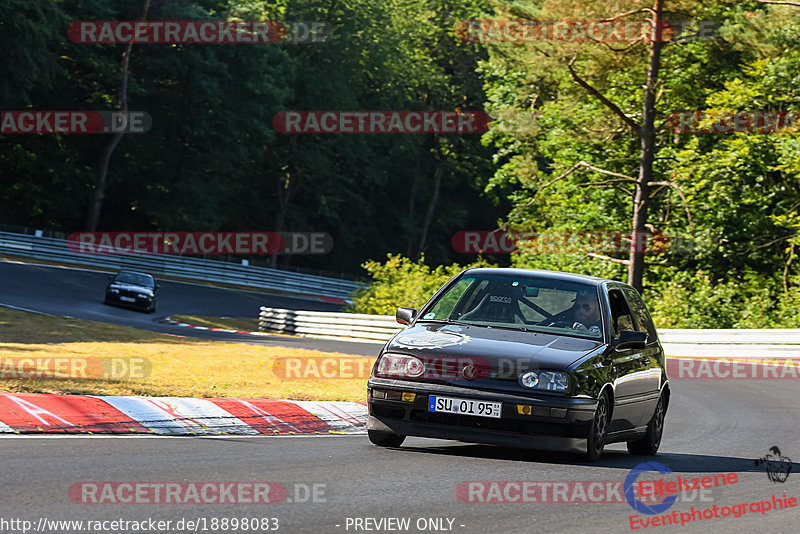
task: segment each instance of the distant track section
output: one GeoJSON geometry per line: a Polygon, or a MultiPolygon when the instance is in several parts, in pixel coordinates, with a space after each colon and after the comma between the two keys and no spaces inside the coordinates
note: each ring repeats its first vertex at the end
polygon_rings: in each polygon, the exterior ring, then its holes
{"type": "Polygon", "coordinates": [[[318,297],[341,304],[348,303],[353,294],[363,284],[348,280],[292,272],[275,269],[197,258],[164,254],[125,253],[121,254],[86,254],[76,253],[67,240],[4,232],[0,232],[0,252],[30,258],[116,270],[125,269],[144,271],[159,276],[169,276],[178,278],[216,282],[252,288],[266,289],[318,297]]]}

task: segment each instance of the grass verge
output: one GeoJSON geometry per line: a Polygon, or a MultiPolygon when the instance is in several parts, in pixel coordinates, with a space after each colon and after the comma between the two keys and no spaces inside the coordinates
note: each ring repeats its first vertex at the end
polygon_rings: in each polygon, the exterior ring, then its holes
{"type": "Polygon", "coordinates": [[[348,361],[362,357],[309,350],[219,342],[161,334],[97,322],[40,315],[0,307],[0,391],[69,394],[259,398],[264,397],[298,400],[334,400],[365,401],[366,378],[342,379],[309,378],[284,380],[273,372],[276,359],[284,357],[306,358],[321,357],[343,358],[348,361]],[[32,359],[39,368],[43,368],[41,362],[49,358],[105,358],[144,358],[151,370],[147,376],[119,378],[54,379],[50,378],[32,379],[19,377],[19,370],[31,371],[31,367],[20,367],[21,359],[32,359]]]}

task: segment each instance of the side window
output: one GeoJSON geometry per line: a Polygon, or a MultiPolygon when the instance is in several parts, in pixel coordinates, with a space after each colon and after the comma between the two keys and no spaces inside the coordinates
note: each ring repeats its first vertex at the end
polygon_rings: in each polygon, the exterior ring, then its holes
{"type": "Polygon", "coordinates": [[[636,330],[648,333],[648,341],[654,341],[657,337],[656,331],[651,318],[641,297],[635,289],[631,288],[625,288],[625,294],[631,309],[633,313],[633,317],[636,324],[636,330]]]}
{"type": "Polygon", "coordinates": [[[617,338],[622,330],[635,330],[632,316],[622,292],[618,289],[611,289],[608,293],[611,312],[611,328],[613,337],[617,338]]]}

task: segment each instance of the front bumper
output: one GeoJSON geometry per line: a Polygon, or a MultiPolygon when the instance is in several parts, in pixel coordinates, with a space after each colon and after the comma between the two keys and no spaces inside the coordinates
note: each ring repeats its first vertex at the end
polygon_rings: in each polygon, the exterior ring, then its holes
{"type": "Polygon", "coordinates": [[[596,407],[596,399],[501,393],[447,385],[374,378],[370,378],[368,385],[369,392],[367,429],[400,435],[438,438],[525,448],[574,452],[582,453],[586,451],[586,439],[589,434],[596,407]],[[428,412],[429,395],[439,395],[476,400],[502,402],[501,418],[491,418],[459,414],[428,412]],[[375,388],[382,390],[411,393],[416,395],[412,402],[398,400],[373,398],[372,392],[375,388]],[[527,415],[518,413],[517,405],[533,406],[531,414],[527,415]]]}
{"type": "Polygon", "coordinates": [[[106,296],[105,299],[107,303],[127,307],[145,310],[151,307],[155,297],[149,297],[143,298],[133,294],[125,294],[106,292],[106,296]],[[134,302],[122,300],[122,297],[130,298],[134,299],[134,302]]]}

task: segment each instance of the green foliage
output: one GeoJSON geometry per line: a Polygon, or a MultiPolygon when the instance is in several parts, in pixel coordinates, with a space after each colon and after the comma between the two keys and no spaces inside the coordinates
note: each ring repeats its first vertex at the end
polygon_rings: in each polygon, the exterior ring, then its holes
{"type": "Polygon", "coordinates": [[[347,310],[356,313],[393,315],[398,307],[408,307],[420,309],[433,294],[450,279],[464,269],[476,267],[492,267],[486,261],[481,260],[463,267],[456,264],[432,268],[424,263],[424,257],[417,262],[411,260],[400,255],[389,255],[385,264],[374,261],[366,262],[363,266],[373,279],[372,285],[355,296],[353,304],[347,310]]]}
{"type": "MultiPolygon", "coordinates": [[[[353,0],[332,3],[328,0],[184,0],[150,3],[149,20],[257,20],[325,22],[331,29],[325,42],[237,45],[173,44],[135,44],[131,56],[128,95],[130,109],[150,113],[154,125],[148,134],[124,136],[111,161],[98,230],[243,231],[328,232],[336,245],[328,256],[281,256],[280,263],[355,273],[365,259],[395,252],[417,258],[423,251],[432,262],[451,263],[455,255],[449,245],[453,232],[467,228],[486,228],[494,225],[505,209],[502,200],[482,192],[492,164],[479,136],[389,135],[284,135],[273,130],[272,118],[282,110],[425,110],[482,109],[483,80],[474,70],[484,52],[480,47],[457,40],[452,33],[458,20],[479,16],[483,1],[353,0]]],[[[139,17],[144,0],[6,0],[0,4],[0,72],[0,101],[5,109],[109,110],[117,108],[120,64],[125,44],[78,44],[67,40],[66,29],[74,20],[130,20],[139,17]]],[[[98,154],[107,141],[103,135],[0,135],[0,212],[4,223],[50,228],[68,233],[81,230],[91,195],[98,154]]]]}
{"type": "Polygon", "coordinates": [[[6,109],[15,109],[19,106],[24,106],[37,88],[49,87],[59,75],[64,74],[56,51],[59,42],[62,38],[61,31],[69,22],[61,8],[62,0],[4,0],[0,4],[0,48],[3,52],[0,56],[0,99],[6,109]]]}
{"type": "MultiPolygon", "coordinates": [[[[800,10],[795,7],[718,1],[694,2],[665,1],[667,19],[715,20],[721,28],[712,38],[675,40],[664,46],[657,98],[657,148],[653,179],[661,184],[652,189],[649,210],[650,230],[691,238],[699,247],[647,255],[646,290],[658,307],[661,325],[761,327],[792,323],[797,313],[790,311],[798,293],[796,251],[800,202],[800,144],[796,135],[696,135],[671,133],[665,120],[670,113],[689,109],[796,111],[800,88],[800,10]]],[[[647,49],[645,42],[627,46],[590,42],[505,43],[487,44],[489,58],[479,67],[486,79],[488,106],[496,112],[525,117],[525,129],[507,133],[502,127],[484,136],[484,142],[495,147],[497,168],[489,187],[510,186],[512,207],[505,225],[519,231],[629,231],[633,190],[627,177],[637,176],[639,143],[619,119],[570,77],[567,63],[597,90],[635,120],[641,113],[647,49]],[[612,176],[581,167],[568,173],[581,160],[616,174],[612,176]]],[[[511,8],[497,1],[499,18],[587,20],[640,9],[641,2],[626,2],[533,0],[515,2],[511,8]]],[[[523,254],[512,256],[514,266],[563,270],[625,280],[625,266],[581,254],[523,254]]],[[[613,252],[612,258],[623,260],[627,255],[613,252]]]]}
{"type": "MultiPolygon", "coordinates": [[[[356,303],[360,311],[391,314],[397,305],[419,306],[458,269],[449,239],[458,230],[577,231],[629,231],[640,144],[626,124],[572,79],[567,65],[635,121],[641,117],[648,43],[552,42],[467,43],[454,34],[459,21],[474,19],[592,20],[632,11],[624,20],[644,19],[641,1],[493,0],[180,0],[150,3],[150,20],[230,20],[323,21],[333,28],[325,43],[252,45],[134,45],[130,66],[129,105],[152,115],[154,128],[146,135],[125,135],[111,160],[100,230],[221,231],[225,230],[324,231],[334,236],[335,248],[328,256],[282,257],[280,263],[355,273],[366,259],[389,257],[388,262],[363,264],[376,282],[356,303]],[[445,110],[485,110],[498,119],[484,136],[406,135],[284,135],[273,130],[272,117],[281,110],[445,110]],[[574,166],[582,161],[615,174],[574,166]]],[[[702,247],[648,254],[645,287],[660,326],[796,326],[800,304],[800,138],[796,135],[696,135],[671,133],[665,118],[685,109],[800,111],[800,9],[793,6],[719,0],[665,0],[667,19],[716,21],[720,32],[708,38],[674,40],[665,45],[657,90],[656,155],[648,219],[651,230],[691,238],[702,247]]],[[[67,39],[66,28],[74,20],[129,20],[139,17],[144,0],[3,0],[0,4],[0,97],[4,109],[107,110],[117,106],[123,45],[76,44],[67,39]]],[[[71,232],[82,228],[104,136],[0,135],[0,222],[71,232]]],[[[524,250],[514,256],[491,258],[521,267],[561,270],[625,280],[625,265],[584,254],[542,254],[524,250]]],[[[623,251],[607,254],[617,261],[627,258],[623,251]]]]}
{"type": "Polygon", "coordinates": [[[800,320],[800,291],[795,288],[786,294],[775,280],[752,273],[744,277],[713,279],[706,271],[690,272],[678,272],[668,281],[646,291],[645,298],[657,328],[795,328],[800,320]]]}

